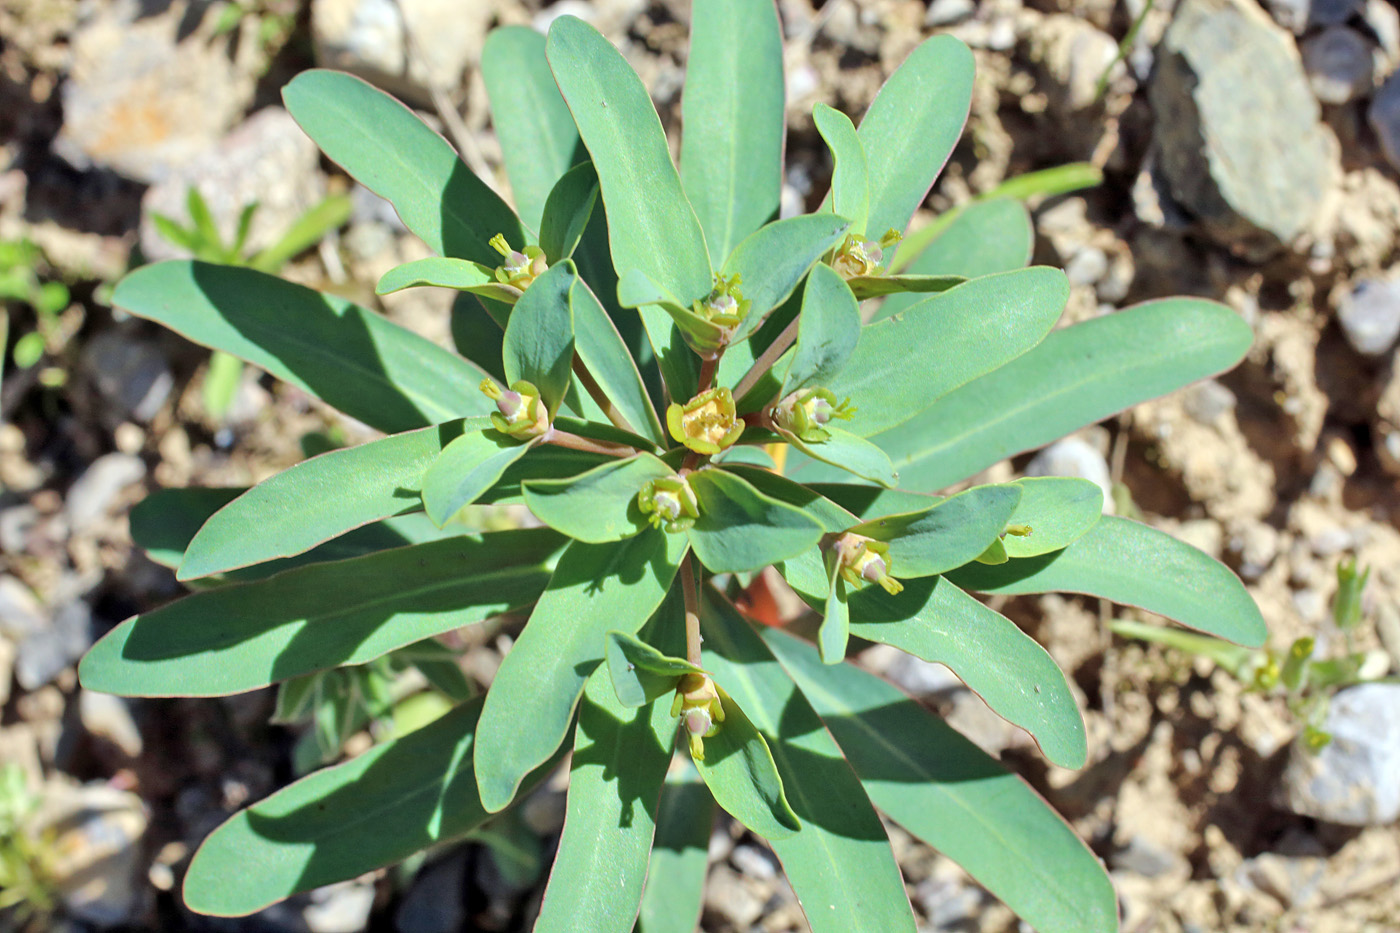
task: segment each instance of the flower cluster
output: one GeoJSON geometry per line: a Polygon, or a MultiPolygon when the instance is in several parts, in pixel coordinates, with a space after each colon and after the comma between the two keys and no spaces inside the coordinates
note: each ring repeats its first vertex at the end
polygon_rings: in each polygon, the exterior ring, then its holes
{"type": "Polygon", "coordinates": [[[828,440],[831,434],[822,428],[833,419],[850,420],[857,411],[848,398],[838,401],[830,389],[816,388],[793,393],[779,403],[771,412],[772,421],[780,429],[794,435],[803,442],[818,443],[828,440]]]}
{"type": "Polygon", "coordinates": [[[480,390],[495,402],[498,411],[490,413],[491,422],[497,431],[520,440],[527,440],[544,434],[550,427],[548,410],[541,400],[539,391],[531,382],[519,380],[512,384],[509,390],[503,390],[492,379],[486,378],[480,385],[480,390]]]}
{"type": "Polygon", "coordinates": [[[502,255],[505,262],[494,270],[496,278],[500,283],[512,286],[523,291],[540,275],[549,267],[543,252],[539,246],[528,245],[521,251],[512,249],[508,244],[503,234],[498,233],[489,240],[489,245],[502,255]]]}
{"type": "Polygon", "coordinates": [[[638,507],[652,525],[672,533],[684,531],[693,525],[699,514],[698,498],[683,476],[663,477],[647,482],[639,492],[637,501],[638,507]]]}
{"type": "Polygon", "coordinates": [[[726,717],[716,686],[706,673],[689,673],[680,679],[671,711],[671,716],[682,716],[682,724],[688,734],[690,750],[693,758],[700,761],[704,760],[703,738],[713,737],[726,717]]]}
{"type": "Polygon", "coordinates": [[[861,587],[867,582],[876,583],[892,596],[903,591],[903,585],[889,574],[888,543],[852,533],[846,533],[833,543],[832,548],[839,563],[839,572],[844,580],[852,586],[861,587]]]}
{"type": "Polygon", "coordinates": [[[672,436],[691,450],[704,455],[718,454],[738,441],[745,427],[744,422],[737,417],[735,404],[729,387],[717,387],[697,395],[684,405],[673,403],[667,410],[667,426],[672,436]]]}
{"type": "Polygon", "coordinates": [[[902,234],[891,228],[876,242],[858,234],[848,234],[831,263],[832,267],[844,278],[848,279],[860,276],[873,276],[885,274],[884,252],[902,239],[902,234]]]}

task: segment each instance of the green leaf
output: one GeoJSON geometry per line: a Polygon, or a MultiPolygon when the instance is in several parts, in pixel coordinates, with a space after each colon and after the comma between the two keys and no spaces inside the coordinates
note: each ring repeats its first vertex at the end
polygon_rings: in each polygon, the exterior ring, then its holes
{"type": "Polygon", "coordinates": [[[469,360],[486,374],[500,382],[505,382],[502,364],[502,347],[504,336],[504,324],[511,310],[509,306],[468,293],[460,293],[454,299],[451,310],[450,329],[453,344],[460,355],[469,360]],[[501,323],[495,319],[498,313],[501,323]]]}
{"type": "Polygon", "coordinates": [[[547,40],[547,59],[597,170],[607,213],[612,259],[619,274],[635,268],[686,303],[704,297],[712,287],[712,273],[701,227],[686,196],[669,152],[663,130],[646,88],[618,51],[592,27],[572,16],[562,16],[552,23],[547,40]]]}
{"type": "Polygon", "coordinates": [[[1117,897],[1100,861],[1034,790],[925,708],[885,682],[852,665],[824,666],[811,648],[785,633],[768,631],[763,638],[819,714],[855,770],[874,804],[904,829],[961,865],[969,874],[1040,933],[1112,933],[1117,930],[1117,897]]]}
{"type": "Polygon", "coordinates": [[[958,39],[939,34],[920,44],[887,80],[862,120],[858,133],[867,157],[871,194],[871,208],[867,229],[877,237],[888,229],[903,231],[914,212],[923,201],[962,132],[970,108],[975,65],[970,49],[958,39]]]}
{"type": "Polygon", "coordinates": [[[944,573],[975,559],[1004,529],[1022,495],[1020,487],[1009,484],[973,487],[941,501],[924,511],[893,515],[865,522],[850,530],[854,533],[889,543],[888,561],[890,573],[901,580],[944,573]]]}
{"type": "Polygon", "coordinates": [[[424,474],[445,446],[465,431],[478,432],[489,423],[485,418],[454,422],[397,435],[316,456],[273,476],[234,499],[213,515],[190,541],[176,577],[185,581],[302,553],[348,531],[388,517],[418,510],[422,504],[418,489],[424,474]]]}
{"type": "MultiPolygon", "coordinates": [[[[973,202],[960,209],[949,210],[932,223],[907,237],[898,246],[890,268],[891,272],[924,275],[959,275],[971,278],[1019,269],[1029,264],[1034,243],[1034,231],[1028,210],[1021,202],[1002,198],[973,202]]],[[[913,303],[909,298],[888,311],[882,309],[881,316],[888,316],[913,303]]]]}
{"type": "MultiPolygon", "coordinates": [[[[686,337],[692,347],[712,349],[722,345],[726,338],[725,329],[699,315],[689,306],[679,301],[672,293],[649,278],[643,271],[633,268],[622,272],[618,285],[617,298],[622,308],[659,309],[669,316],[676,329],[686,337]]],[[[687,353],[692,352],[682,344],[677,347],[687,353]]],[[[670,349],[673,353],[678,345],[672,344],[670,349]]],[[[654,325],[648,320],[649,333],[654,325]]]]}
{"type": "Polygon", "coordinates": [[[964,478],[1012,454],[1033,449],[1133,405],[1233,367],[1252,344],[1252,330],[1234,311],[1213,302],[1183,298],[1151,302],[1055,331],[1043,343],[1003,369],[984,376],[947,395],[897,431],[875,438],[891,457],[906,489],[935,490],[964,478]]]}
{"type": "Polygon", "coordinates": [[[551,418],[556,414],[570,385],[574,346],[573,320],[570,293],[578,279],[571,262],[549,268],[532,282],[514,308],[506,328],[503,349],[503,365],[507,380],[512,384],[519,380],[530,381],[539,391],[551,418]]]}
{"type": "Polygon", "coordinates": [[[749,830],[771,841],[790,837],[803,827],[785,796],[782,781],[767,743],[742,709],[721,686],[716,685],[725,717],[716,734],[704,739],[705,759],[693,761],[716,802],[749,830]]]}
{"type": "Polygon", "coordinates": [[[764,226],[739,243],[724,264],[721,275],[741,277],[741,291],[751,305],[748,315],[736,331],[734,343],[758,330],[767,315],[790,297],[820,257],[840,243],[850,226],[844,218],[828,214],[812,214],[778,220],[764,226]]]}
{"type": "Polygon", "coordinates": [[[520,298],[520,289],[497,281],[494,268],[472,261],[447,257],[429,257],[392,268],[382,276],[376,287],[376,294],[387,295],[410,287],[431,286],[450,288],[479,295],[512,304],[520,298]]]}
{"type": "MultiPolygon", "coordinates": [[[[865,151],[852,122],[845,114],[819,101],[815,106],[812,115],[816,128],[831,151],[834,163],[829,201],[831,212],[851,220],[849,233],[865,235],[870,209],[870,188],[865,151]]],[[[877,231],[876,239],[884,231],[877,231]]]]}
{"type": "MultiPolygon", "coordinates": [[[[231,817],[207,838],[191,862],[184,884],[185,903],[193,910],[217,916],[245,916],[293,895],[401,861],[422,849],[463,836],[489,817],[477,797],[473,772],[474,730],[481,703],[473,700],[403,738],[384,742],[350,761],[312,774],[231,817]]],[[[550,770],[542,767],[528,781],[536,785],[550,770]]]]}
{"type": "Polygon", "coordinates": [[[1015,176],[1002,182],[984,196],[990,198],[1025,199],[1035,197],[1049,197],[1098,186],[1103,182],[1103,171],[1092,163],[1079,162],[1064,164],[1015,176]]]}
{"type": "MultiPolygon", "coordinates": [[[[688,673],[701,673],[701,669],[684,659],[666,655],[651,645],[628,633],[611,631],[606,634],[605,655],[617,699],[624,707],[637,708],[675,690],[678,679],[688,673]]],[[[672,719],[672,732],[676,728],[672,719]]]]}
{"type": "Polygon", "coordinates": [[[225,586],[195,594],[161,608],[129,618],[98,642],[79,665],[82,682],[93,690],[132,696],[217,696],[252,690],[295,676],[332,667],[365,663],[403,645],[483,620],[534,600],[549,577],[541,565],[562,546],[560,536],[544,528],[455,537],[336,562],[299,567],[263,581],[225,586]]]}
{"type": "Polygon", "coordinates": [[[920,302],[901,315],[864,327],[853,355],[829,388],[839,399],[849,396],[858,408],[849,430],[866,437],[903,424],[952,390],[1011,361],[1041,342],[1059,317],[1069,294],[1068,282],[1060,270],[1038,267],[974,280],[920,302]]]}
{"type": "Polygon", "coordinates": [[[808,443],[789,433],[783,432],[784,439],[808,456],[884,486],[891,487],[897,483],[898,476],[888,455],[874,443],[829,423],[822,429],[829,435],[825,441],[808,443]]]}
{"type": "Polygon", "coordinates": [[[520,441],[491,429],[468,431],[448,443],[422,476],[422,502],[429,516],[438,526],[445,525],[461,508],[474,502],[500,479],[507,468],[520,459],[532,448],[530,443],[520,441]]]}
{"type": "Polygon", "coordinates": [[[838,664],[844,661],[849,637],[849,609],[846,585],[839,572],[841,563],[829,551],[826,558],[828,579],[828,589],[823,612],[823,619],[817,636],[822,660],[825,664],[838,664]]]}
{"type": "Polygon", "coordinates": [[[576,166],[561,176],[549,193],[540,227],[540,245],[550,265],[571,256],[582,238],[598,199],[599,188],[597,174],[590,161],[576,166]]]}
{"type": "Polygon", "coordinates": [[[559,847],[534,931],[573,933],[585,917],[588,930],[631,933],[637,917],[647,871],[661,789],[671,757],[677,723],[664,702],[634,710],[622,706],[615,697],[606,672],[598,669],[588,680],[580,706],[570,773],[566,815],[559,847]]]}
{"type": "MultiPolygon", "coordinates": [[[[825,533],[835,533],[842,532],[859,523],[859,519],[840,505],[809,488],[768,470],[735,464],[726,466],[725,470],[747,481],[762,493],[802,509],[821,524],[825,533]]],[[[919,507],[930,505],[930,501],[923,501],[919,507]]],[[[864,489],[871,487],[854,487],[864,489]]]]}
{"type": "Polygon", "coordinates": [[[545,36],[527,26],[505,26],[490,30],[481,53],[481,74],[491,107],[493,127],[501,145],[505,167],[520,216],[532,229],[541,229],[547,197],[558,180],[585,155],[574,122],[556,86],[545,55],[545,36]]]}
{"type": "Polygon", "coordinates": [[[139,268],[121,281],[113,293],[113,305],[162,324],[196,343],[232,354],[301,389],[374,428],[391,433],[488,412],[490,402],[476,389],[483,373],[458,356],[360,306],[255,271],[196,262],[172,261],[139,268]]]}
{"type": "Polygon", "coordinates": [[[647,520],[637,507],[638,493],[648,481],[674,475],[672,468],[651,454],[641,453],[633,457],[612,460],[578,476],[557,480],[539,480],[523,484],[526,505],[539,520],[572,538],[591,543],[606,543],[631,537],[647,527],[647,520]]]}
{"type": "Polygon", "coordinates": [[[699,501],[700,516],[687,533],[698,559],[713,573],[753,571],[782,560],[814,546],[823,533],[822,524],[799,509],[764,494],[736,475],[719,469],[706,469],[689,474],[688,480],[699,501]]]}
{"type": "MultiPolygon", "coordinates": [[[[859,302],[870,298],[898,294],[912,294],[941,293],[964,283],[968,278],[961,275],[921,275],[905,274],[893,275],[855,276],[846,282],[859,302]]],[[[888,317],[890,314],[881,314],[880,318],[888,317]]]]}
{"type": "Polygon", "coordinates": [[[663,447],[666,443],[665,434],[631,352],[607,312],[586,282],[580,280],[571,288],[570,297],[573,310],[576,352],[603,392],[634,431],[663,447]]]}
{"type": "Polygon", "coordinates": [[[448,143],[397,100],[361,80],[340,72],[315,69],[300,73],[283,88],[283,100],[294,119],[331,160],[342,166],[352,177],[393,204],[404,224],[438,254],[493,264],[498,257],[487,243],[498,232],[514,245],[524,243],[527,234],[508,205],[468,169],[448,143]]]}
{"type": "Polygon", "coordinates": [[[892,597],[877,586],[867,586],[849,597],[852,634],[896,647],[927,661],[940,662],[948,666],[1000,716],[1030,733],[1048,759],[1061,767],[1082,768],[1087,758],[1087,743],[1083,721],[1064,675],[1046,651],[1012,622],[957,588],[946,576],[907,581],[903,593],[892,597]]]}
{"type": "Polygon", "coordinates": [[[663,786],[657,814],[655,836],[639,916],[639,933],[694,933],[698,926],[708,862],[708,847],[715,814],[715,802],[693,768],[688,767],[669,776],[663,786]]]}
{"type": "Polygon", "coordinates": [[[1103,495],[1098,485],[1085,479],[1058,477],[1038,477],[1019,480],[1014,484],[1022,489],[1022,496],[1007,524],[1030,526],[1029,535],[1019,536],[1008,533],[1000,540],[1008,558],[1033,557],[1063,548],[1086,533],[1099,519],[1102,513],[1103,495]]]}
{"type": "Polygon", "coordinates": [[[488,693],[479,736],[484,748],[477,762],[477,777],[484,805],[493,812],[503,809],[514,798],[523,776],[549,757],[566,735],[585,682],[602,660],[607,631],[636,632],[661,604],[685,552],[684,538],[651,529],[620,543],[597,545],[574,541],[566,549],[522,633],[503,662],[488,693]]]}
{"type": "Polygon", "coordinates": [[[134,506],[129,514],[129,524],[132,540],[154,562],[167,567],[178,567],[190,543],[205,522],[220,509],[247,491],[244,487],[220,488],[191,487],[155,490],[134,506]]]}
{"type": "Polygon", "coordinates": [[[1104,515],[1090,530],[1063,550],[998,566],[973,565],[960,570],[951,577],[961,586],[981,592],[1016,594],[1062,591],[1096,596],[1164,615],[1182,624],[1248,647],[1260,647],[1268,635],[1260,610],[1233,572],[1201,551],[1164,533],[1136,521],[1104,515]]]}
{"type": "Polygon", "coordinates": [[[809,704],[754,631],[730,605],[711,592],[703,605],[704,665],[733,696],[768,743],[790,804],[803,827],[798,834],[771,842],[814,933],[848,933],[855,930],[914,933],[915,925],[900,873],[882,825],[851,768],[809,704]]]}
{"type": "Polygon", "coordinates": [[[785,105],[782,38],[776,7],[767,0],[710,0],[701,16],[693,16],[682,105],[681,177],[686,194],[703,228],[713,266],[722,264],[737,243],[777,215],[782,177],[785,105]]]}
{"type": "MultiPolygon", "coordinates": [[[[871,517],[924,510],[942,500],[942,497],[896,489],[886,489],[860,484],[838,483],[807,483],[809,489],[862,519],[871,517]]],[[[853,521],[845,527],[849,528],[853,521]]]]}
{"type": "Polygon", "coordinates": [[[824,264],[812,268],[803,292],[798,334],[791,362],[786,371],[780,397],[809,386],[823,386],[839,372],[855,349],[861,334],[861,322],[859,308],[849,288],[838,273],[824,264]]]}

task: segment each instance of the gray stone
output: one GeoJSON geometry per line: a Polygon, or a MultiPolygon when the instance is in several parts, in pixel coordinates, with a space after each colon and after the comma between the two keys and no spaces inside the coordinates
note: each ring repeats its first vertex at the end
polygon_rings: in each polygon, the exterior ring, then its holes
{"type": "Polygon", "coordinates": [[[916,697],[926,697],[963,688],[962,682],[949,668],[939,662],[930,662],[901,651],[889,665],[884,676],[905,691],[916,697]]]}
{"type": "Polygon", "coordinates": [[[72,40],[72,67],[62,89],[64,124],[53,148],[76,167],[104,166],[135,180],[157,182],[208,149],[234,124],[253,98],[255,75],[237,65],[231,56],[232,37],[213,39],[204,27],[177,41],[186,8],[178,3],[159,15],[144,15],[149,4],[131,0],[86,5],[95,14],[81,24],[72,40]]]}
{"type": "Polygon", "coordinates": [[[1096,247],[1087,246],[1074,253],[1064,269],[1071,285],[1092,285],[1100,281],[1109,272],[1109,261],[1104,251],[1096,247]]]}
{"type": "Polygon", "coordinates": [[[976,10],[975,0],[933,0],[928,7],[924,21],[925,28],[934,28],[956,24],[972,17],[976,10]]]}
{"type": "Polygon", "coordinates": [[[1362,96],[1371,89],[1373,81],[1373,45],[1355,30],[1344,26],[1332,26],[1305,39],[1301,45],[1304,66],[1314,93],[1319,101],[1329,104],[1342,104],[1362,96]]]}
{"type": "Polygon", "coordinates": [[[78,533],[88,530],[107,515],[115,499],[127,487],[143,480],[146,474],[145,464],[138,456],[115,452],[98,457],[70,487],[64,503],[64,511],[73,532],[78,533]]]}
{"type": "Polygon", "coordinates": [[[1308,29],[1311,0],[1264,0],[1265,6],[1278,24],[1296,35],[1301,35],[1308,29]]]}
{"type": "Polygon", "coordinates": [[[112,329],[101,333],[84,347],[81,360],[85,370],[102,396],[111,403],[123,420],[148,421],[156,415],[170,394],[175,380],[165,357],[156,343],[131,336],[121,329],[112,329]]]}
{"type": "Polygon", "coordinates": [[[1355,15],[1359,14],[1364,6],[1364,0],[1310,0],[1308,12],[1308,25],[1313,26],[1330,26],[1342,24],[1355,15]]]}
{"type": "Polygon", "coordinates": [[[139,758],[143,749],[142,737],[133,717],[127,699],[113,695],[85,690],[80,692],[78,705],[80,722],[87,733],[110,742],[130,758],[139,758]]]}
{"type": "MultiPolygon", "coordinates": [[[[0,510],[0,551],[12,554],[18,554],[27,550],[31,534],[41,522],[42,517],[37,509],[32,505],[25,503],[0,510]]],[[[3,613],[0,613],[0,631],[3,631],[3,613]]]]}
{"type": "Polygon", "coordinates": [[[461,891],[466,877],[466,854],[460,850],[455,853],[432,863],[420,870],[395,913],[394,924],[398,933],[456,933],[465,925],[466,913],[461,891]]]}
{"type": "Polygon", "coordinates": [[[1106,69],[1113,68],[1111,74],[1116,77],[1124,72],[1123,64],[1117,62],[1119,44],[1112,37],[1080,18],[1066,14],[1051,14],[1044,17],[1028,35],[1030,59],[1042,68],[1055,92],[1054,99],[1064,110],[1077,111],[1090,106],[1098,100],[1098,82],[1106,69]]]}
{"type": "Polygon", "coordinates": [[[1305,230],[1337,176],[1335,147],[1329,143],[1292,37],[1273,23],[1252,0],[1182,0],[1158,50],[1158,66],[1148,92],[1156,116],[1160,166],[1174,199],[1194,215],[1204,232],[1246,259],[1259,260],[1274,254],[1305,230]]]}
{"type": "Polygon", "coordinates": [[[1115,871],[1124,872],[1147,878],[1155,878],[1176,873],[1189,872],[1189,864],[1179,853],[1165,848],[1155,843],[1145,836],[1136,835],[1131,838],[1126,846],[1112,855],[1109,860],[1111,868],[1115,871]]]}
{"type": "Polygon", "coordinates": [[[72,788],[52,782],[45,787],[44,801],[35,819],[35,831],[55,833],[52,851],[58,856],[51,867],[64,909],[73,917],[100,927],[122,926],[132,923],[143,908],[148,893],[140,878],[142,838],[149,820],[139,796],[98,783],[72,788]]]}
{"type": "MultiPolygon", "coordinates": [[[[0,634],[14,640],[19,640],[44,628],[46,624],[46,615],[36,596],[25,584],[13,576],[3,575],[0,579],[0,634]]],[[[17,549],[9,553],[20,553],[17,549]]]]}
{"type": "Polygon", "coordinates": [[[983,898],[981,891],[973,885],[957,879],[928,878],[918,883],[914,896],[927,919],[931,929],[938,931],[953,930],[976,930],[979,926],[977,920],[982,908],[983,898]]]}
{"type": "Polygon", "coordinates": [[[15,680],[24,690],[33,691],[47,683],[65,669],[78,661],[92,643],[91,630],[91,611],[86,602],[75,600],[58,607],[51,621],[19,642],[15,666],[15,680]]]}
{"type": "Polygon", "coordinates": [[[1333,739],[1314,755],[1296,742],[1282,780],[1281,795],[1286,805],[1296,813],[1329,822],[1357,826],[1382,826],[1400,818],[1400,731],[1400,684],[1363,684],[1339,692],[1332,698],[1323,727],[1333,739]]]}
{"type": "Polygon", "coordinates": [[[152,217],[157,213],[186,226],[190,223],[187,203],[189,188],[197,189],[207,204],[224,243],[232,242],[243,208],[257,204],[245,250],[251,252],[271,245],[325,194],[326,182],[319,170],[320,151],[284,109],[270,106],[254,114],[205,152],[147,191],[142,201],[141,248],[150,260],[188,257],[189,253],[160,236],[152,217]]]}
{"type": "Polygon", "coordinates": [[[1367,119],[1380,140],[1384,152],[1393,167],[1400,168],[1400,70],[1389,77],[1374,96],[1367,111],[1367,119]]]}
{"type": "Polygon", "coordinates": [[[1363,14],[1363,21],[1379,44],[1385,62],[1386,70],[1394,67],[1400,60],[1400,12],[1386,0],[1367,0],[1363,14]]]}
{"type": "Polygon", "coordinates": [[[744,875],[761,880],[772,880],[777,876],[778,868],[772,856],[765,850],[761,850],[751,845],[742,844],[735,847],[730,854],[730,859],[738,870],[744,875]]]}
{"type": "Polygon", "coordinates": [[[17,653],[16,647],[12,641],[0,634],[0,708],[3,708],[10,698],[13,674],[17,653]]]}
{"type": "Polygon", "coordinates": [[[1215,380],[1206,380],[1187,389],[1183,394],[1184,407],[1188,415],[1194,420],[1203,425],[1213,425],[1226,414],[1234,410],[1236,403],[1236,398],[1233,392],[1215,380]]]}
{"type": "Polygon", "coordinates": [[[1358,282],[1338,303],[1337,318],[1347,340],[1358,353],[1367,356],[1381,356],[1387,353],[1400,335],[1400,281],[1372,279],[1358,282]]]}
{"type": "Polygon", "coordinates": [[[310,902],[301,912],[309,933],[361,933],[366,927],[375,897],[375,888],[371,882],[357,879],[324,886],[310,891],[308,897],[310,902]]]}
{"type": "Polygon", "coordinates": [[[1087,479],[1097,484],[1103,490],[1106,503],[1112,501],[1112,483],[1109,468],[1104,456],[1101,452],[1082,438],[1071,436],[1058,441],[1039,452],[1027,466],[1025,472],[1027,476],[1063,476],[1087,479]]]}

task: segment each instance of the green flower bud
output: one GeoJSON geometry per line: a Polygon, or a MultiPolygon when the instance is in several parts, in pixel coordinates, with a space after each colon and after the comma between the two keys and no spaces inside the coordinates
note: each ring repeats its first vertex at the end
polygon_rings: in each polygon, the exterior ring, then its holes
{"type": "Polygon", "coordinates": [[[903,585],[891,576],[889,570],[888,543],[852,533],[845,533],[831,545],[840,562],[839,572],[844,580],[853,587],[862,587],[867,583],[878,583],[890,596],[902,592],[903,585]]]}
{"type": "Polygon", "coordinates": [[[844,278],[848,279],[860,276],[875,276],[885,274],[884,252],[902,240],[902,234],[891,228],[876,242],[858,234],[848,234],[831,262],[832,267],[844,278]]]}
{"type": "Polygon", "coordinates": [[[831,435],[822,428],[832,419],[851,420],[857,409],[849,403],[849,398],[839,401],[829,389],[816,388],[799,391],[788,396],[771,412],[772,421],[781,429],[808,443],[818,443],[828,440],[831,435]]]}
{"type": "Polygon", "coordinates": [[[512,384],[509,390],[502,390],[492,379],[486,378],[480,385],[480,390],[496,403],[498,411],[490,413],[490,418],[497,431],[521,440],[537,437],[545,433],[550,427],[548,412],[540,398],[538,389],[528,381],[520,380],[512,384]]]}
{"type": "Polygon", "coordinates": [[[503,284],[510,285],[523,291],[541,274],[547,269],[548,265],[542,250],[537,246],[526,246],[522,252],[510,248],[503,235],[499,233],[489,240],[489,244],[504,257],[505,262],[495,270],[496,279],[503,284]]]}
{"type": "Polygon", "coordinates": [[[728,387],[718,387],[697,395],[684,405],[673,403],[667,410],[667,426],[672,436],[688,448],[700,454],[714,455],[733,445],[743,433],[744,423],[737,418],[735,404],[728,387]]]}
{"type": "Polygon", "coordinates": [[[671,711],[671,716],[681,716],[683,726],[688,734],[691,753],[694,759],[704,761],[703,739],[717,734],[725,716],[717,689],[709,676],[702,673],[688,673],[680,679],[671,711]]]}
{"type": "Polygon", "coordinates": [[[696,314],[721,327],[732,329],[737,327],[748,314],[751,302],[744,298],[739,286],[741,282],[741,276],[737,273],[727,278],[716,274],[714,278],[715,283],[711,292],[705,299],[694,302],[693,309],[696,314]]]}
{"type": "Polygon", "coordinates": [[[699,515],[699,505],[697,497],[683,476],[672,476],[651,480],[644,485],[638,495],[638,507],[652,525],[671,533],[681,532],[692,526],[699,515]]]}

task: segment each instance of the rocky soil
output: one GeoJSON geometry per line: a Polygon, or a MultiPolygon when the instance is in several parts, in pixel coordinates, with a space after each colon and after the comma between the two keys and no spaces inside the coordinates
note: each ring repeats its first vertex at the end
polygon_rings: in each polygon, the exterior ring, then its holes
{"type": "MultiPolygon", "coordinates": [[[[297,392],[248,370],[222,418],[203,403],[208,353],[108,306],[111,283],[140,262],[180,254],[155,231],[153,212],[184,219],[186,190],[196,186],[227,233],[246,203],[260,203],[250,245],[264,245],[325,193],[350,193],[351,221],[283,273],[374,305],[372,285],[389,266],[425,254],[384,203],[333,171],[278,106],[278,88],[314,63],[354,70],[423,108],[479,173],[506,188],[476,65],[487,28],[579,14],[616,41],[645,80],[668,126],[677,127],[689,5],[679,0],[507,0],[0,0],[0,244],[32,242],[35,255],[0,269],[8,326],[0,410],[0,764],[17,766],[57,855],[53,911],[0,914],[0,930],[436,931],[525,929],[542,885],[538,866],[509,864],[479,844],[435,853],[433,861],[323,889],[243,921],[213,921],[186,913],[177,890],[192,850],[228,813],[291,780],[299,729],[269,725],[270,693],[207,701],[126,701],[80,690],[74,664],[94,639],[128,615],[177,596],[174,576],[131,545],[127,512],[153,489],[252,483],[302,458],[305,443],[362,441],[368,435],[297,392]],[[64,307],[43,315],[34,308],[42,282],[66,284],[64,307]],[[12,358],[24,336],[38,330],[43,354],[23,368],[12,358]]],[[[921,220],[1029,171],[1082,160],[1103,169],[1100,187],[1035,201],[1037,261],[1065,266],[1074,285],[1067,323],[1160,296],[1184,293],[1223,300],[1255,328],[1255,346],[1239,369],[987,472],[1067,472],[1103,483],[1117,512],[1142,517],[1217,556],[1240,574],[1264,611],[1276,653],[1308,635],[1320,656],[1369,651],[1367,674],[1384,677],[1400,668],[1400,73],[1400,12],[1386,0],[824,0],[779,0],[787,42],[790,165],[784,201],[794,208],[820,200],[831,170],[809,115],[819,100],[858,116],[886,76],[925,35],[947,30],[975,48],[979,71],[970,124],[921,220]],[[1330,614],[1341,560],[1371,568],[1358,628],[1343,634],[1330,614]]],[[[1277,690],[1254,690],[1204,659],[1111,635],[1106,623],[1141,615],[1090,600],[1047,596],[1002,604],[1070,673],[1090,731],[1090,767],[1074,774],[1046,765],[1026,736],[996,718],[945,669],[874,647],[861,660],[918,695],[1029,780],[1068,818],[1113,872],[1127,932],[1400,930],[1400,685],[1346,688],[1312,714],[1334,741],[1314,756],[1301,746],[1306,717],[1277,690]]],[[[703,929],[782,931],[807,927],[770,854],[754,839],[724,824],[715,833],[703,929]]],[[[1015,931],[1018,921],[949,861],[893,830],[911,898],[925,930],[1015,931]]],[[[377,305],[394,318],[447,343],[449,296],[413,290],[377,305]]],[[[563,812],[557,785],[528,802],[522,831],[548,854],[563,812]]],[[[459,642],[468,676],[485,684],[508,641],[495,629],[459,642]]]]}

